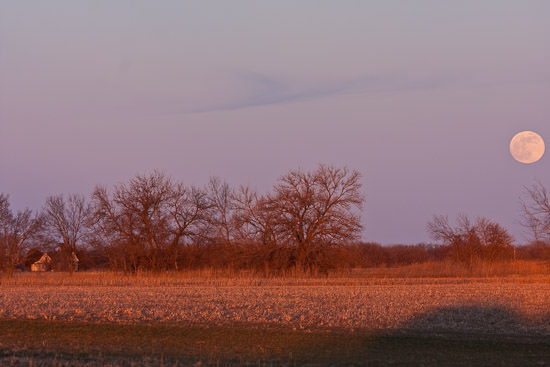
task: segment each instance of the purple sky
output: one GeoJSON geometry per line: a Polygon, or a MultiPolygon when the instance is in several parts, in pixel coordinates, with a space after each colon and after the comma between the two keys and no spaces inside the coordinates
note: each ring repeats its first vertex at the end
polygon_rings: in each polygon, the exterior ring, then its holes
{"type": "Polygon", "coordinates": [[[96,184],[111,185],[129,180],[133,175],[158,169],[189,184],[203,184],[214,174],[235,185],[247,184],[261,191],[269,190],[278,177],[293,168],[313,169],[321,162],[357,169],[363,174],[365,240],[385,243],[414,243],[430,240],[424,228],[434,214],[486,216],[508,228],[520,243],[526,240],[519,225],[519,200],[524,188],[538,179],[550,187],[550,157],[528,166],[514,161],[508,151],[509,140],[520,130],[535,130],[550,144],[550,2],[545,0],[399,1],[168,1],[39,1],[1,0],[0,5],[0,192],[9,193],[14,207],[39,209],[49,194],[80,192],[88,195],[96,184]]]}

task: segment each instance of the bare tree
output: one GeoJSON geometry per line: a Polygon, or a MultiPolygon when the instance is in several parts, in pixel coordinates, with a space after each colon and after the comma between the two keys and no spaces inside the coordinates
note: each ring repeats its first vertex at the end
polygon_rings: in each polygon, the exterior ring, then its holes
{"type": "Polygon", "coordinates": [[[107,187],[97,185],[92,195],[94,230],[96,236],[95,246],[102,247],[109,258],[113,268],[122,268],[126,271],[135,271],[139,269],[141,252],[139,250],[140,240],[136,220],[132,214],[124,210],[111,196],[108,192],[107,187]]]}
{"type": "Polygon", "coordinates": [[[159,257],[169,241],[167,226],[169,220],[166,208],[173,193],[173,183],[161,173],[155,171],[152,175],[138,175],[127,184],[116,185],[111,198],[108,193],[106,188],[97,186],[93,194],[96,222],[101,231],[110,245],[122,250],[126,255],[124,259],[126,269],[135,271],[142,267],[156,269],[160,268],[159,257]]]}
{"type": "Polygon", "coordinates": [[[473,223],[466,215],[459,215],[455,226],[451,225],[447,216],[436,215],[427,225],[427,229],[433,239],[442,242],[450,247],[453,259],[464,263],[470,267],[473,265],[475,259],[485,259],[493,261],[500,257],[506,256],[510,248],[514,238],[502,227],[497,223],[493,222],[486,218],[477,218],[473,223]]]}
{"type": "Polygon", "coordinates": [[[189,241],[193,241],[203,234],[207,217],[208,200],[204,191],[196,188],[185,188],[183,184],[174,182],[163,174],[156,171],[149,175],[138,175],[127,183],[116,186],[111,196],[105,187],[96,187],[93,196],[95,226],[103,244],[110,255],[113,266],[135,271],[141,268],[159,270],[166,268],[178,268],[178,256],[180,248],[189,241]]]}
{"type": "Polygon", "coordinates": [[[90,231],[91,208],[82,195],[72,194],[65,199],[63,195],[52,196],[48,197],[44,208],[45,222],[49,233],[53,241],[60,247],[60,251],[68,267],[69,272],[72,273],[74,269],[73,260],[76,253],[89,237],[91,232],[90,231]]]}
{"type": "Polygon", "coordinates": [[[525,188],[526,194],[527,197],[522,198],[522,219],[521,224],[530,232],[535,241],[550,241],[550,193],[546,187],[540,182],[537,182],[529,187],[525,188]]]}
{"type": "Polygon", "coordinates": [[[170,230],[172,237],[170,242],[170,246],[173,264],[175,269],[178,270],[178,257],[180,248],[204,239],[207,230],[209,201],[205,191],[195,187],[187,188],[182,184],[178,184],[173,188],[173,192],[168,204],[168,209],[171,220],[170,223],[170,230]]]}
{"type": "Polygon", "coordinates": [[[235,209],[234,222],[236,228],[237,236],[240,241],[257,243],[266,246],[275,246],[281,244],[279,225],[277,221],[277,203],[270,197],[265,195],[261,195],[247,187],[241,186],[234,196],[235,209]]]}
{"type": "Polygon", "coordinates": [[[11,211],[10,208],[9,199],[8,195],[6,195],[2,193],[0,193],[0,220],[4,220],[9,217],[11,211]]]}
{"type": "Polygon", "coordinates": [[[16,265],[20,263],[24,255],[41,229],[43,224],[43,217],[37,214],[33,215],[31,209],[27,209],[14,213],[10,208],[9,199],[8,195],[0,194],[0,264],[10,277],[12,275],[16,265]]]}
{"type": "Polygon", "coordinates": [[[223,181],[217,177],[212,177],[207,186],[208,202],[209,200],[208,211],[208,220],[211,226],[213,232],[212,239],[216,241],[220,241],[227,246],[231,246],[233,244],[235,235],[235,229],[233,221],[234,210],[235,208],[234,195],[234,191],[227,182],[223,181]]]}
{"type": "Polygon", "coordinates": [[[276,221],[281,238],[289,245],[297,247],[297,263],[305,267],[311,264],[310,256],[316,251],[324,247],[357,239],[362,228],[358,211],[362,209],[364,199],[360,192],[361,186],[359,172],[321,164],[314,172],[306,172],[299,170],[292,171],[280,178],[274,189],[271,199],[274,203],[277,214],[276,221]]]}
{"type": "Polygon", "coordinates": [[[484,251],[484,258],[490,261],[495,261],[495,260],[508,258],[513,250],[512,246],[514,239],[507,230],[497,223],[493,222],[486,218],[481,217],[477,219],[475,227],[484,251]]]}

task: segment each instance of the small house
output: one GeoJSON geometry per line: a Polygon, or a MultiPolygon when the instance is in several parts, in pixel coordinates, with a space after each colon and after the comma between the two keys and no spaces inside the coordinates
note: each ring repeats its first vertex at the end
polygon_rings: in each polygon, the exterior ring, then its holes
{"type": "Polygon", "coordinates": [[[52,258],[46,253],[42,255],[40,259],[32,264],[31,265],[31,271],[34,272],[40,272],[49,271],[51,268],[52,258]]]}

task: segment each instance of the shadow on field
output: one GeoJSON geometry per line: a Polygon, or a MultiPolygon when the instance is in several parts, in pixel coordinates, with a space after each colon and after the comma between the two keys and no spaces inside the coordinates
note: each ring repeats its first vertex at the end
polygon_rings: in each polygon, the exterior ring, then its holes
{"type": "Polygon", "coordinates": [[[550,314],[534,319],[530,319],[506,307],[477,305],[458,305],[435,309],[417,316],[409,320],[399,329],[380,334],[372,344],[382,346],[380,350],[391,349],[392,344],[396,346],[394,357],[381,362],[379,365],[405,365],[409,364],[429,366],[441,365],[446,366],[539,366],[550,365],[550,314]]]}
{"type": "Polygon", "coordinates": [[[498,306],[468,305],[457,305],[455,306],[438,308],[417,316],[411,319],[402,327],[403,331],[412,331],[417,330],[429,333],[440,332],[447,332],[461,334],[485,334],[502,336],[511,335],[516,337],[527,336],[550,336],[550,318],[548,314],[542,317],[535,319],[530,319],[509,308],[498,306]]]}
{"type": "Polygon", "coordinates": [[[529,320],[502,306],[459,305],[438,309],[416,316],[398,329],[377,331],[315,328],[297,330],[287,326],[241,324],[236,326],[143,324],[135,325],[76,323],[36,320],[0,320],[0,366],[9,366],[200,366],[407,366],[411,365],[432,366],[539,366],[550,365],[550,316],[536,320],[529,320]]]}

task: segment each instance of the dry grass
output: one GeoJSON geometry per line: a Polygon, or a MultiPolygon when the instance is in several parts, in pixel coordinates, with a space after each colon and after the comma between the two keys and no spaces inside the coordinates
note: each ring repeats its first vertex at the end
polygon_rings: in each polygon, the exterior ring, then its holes
{"type": "Polygon", "coordinates": [[[378,268],[362,269],[358,272],[367,277],[398,278],[488,278],[519,277],[537,279],[550,277],[550,263],[543,261],[533,261],[519,260],[517,261],[495,262],[478,261],[469,267],[464,264],[451,261],[435,261],[420,263],[404,266],[390,268],[382,267],[378,268]]]}
{"type": "Polygon", "coordinates": [[[12,277],[0,276],[0,286],[146,286],[150,287],[197,286],[318,286],[341,286],[384,284],[405,284],[482,282],[488,279],[502,281],[512,281],[525,283],[542,282],[550,282],[550,262],[517,260],[519,261],[498,263],[478,262],[470,268],[462,264],[450,261],[435,261],[396,267],[383,267],[334,272],[326,275],[314,275],[293,271],[283,276],[262,276],[250,271],[243,271],[208,269],[153,273],[149,272],[139,272],[135,274],[107,271],[91,271],[75,273],[71,275],[61,272],[35,273],[17,273],[12,277]]]}

